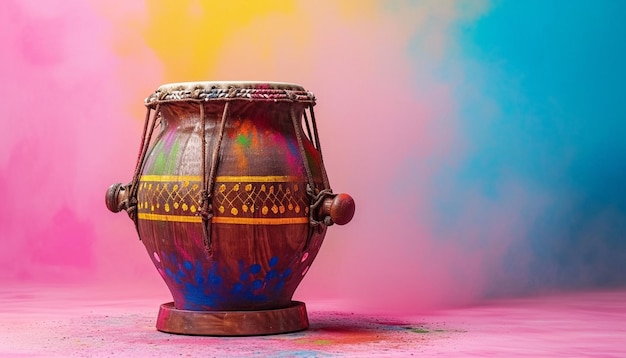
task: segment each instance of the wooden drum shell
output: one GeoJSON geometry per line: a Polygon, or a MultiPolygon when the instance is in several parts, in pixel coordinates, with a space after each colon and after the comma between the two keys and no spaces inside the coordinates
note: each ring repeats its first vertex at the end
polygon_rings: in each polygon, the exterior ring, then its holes
{"type": "MultiPolygon", "coordinates": [[[[220,148],[211,200],[213,215],[210,226],[211,248],[207,253],[200,208],[203,181],[202,162],[203,132],[206,139],[206,149],[209,153],[216,145],[219,127],[226,101],[196,102],[180,101],[160,104],[160,131],[147,153],[137,190],[137,226],[139,234],[155,266],[173,295],[175,308],[184,310],[213,311],[278,309],[289,306],[294,292],[316,255],[325,235],[326,228],[312,229],[309,223],[311,198],[307,193],[308,178],[296,135],[299,130],[312,178],[317,188],[326,190],[321,157],[311,141],[300,128],[294,128],[291,113],[301,118],[305,109],[305,103],[239,100],[230,102],[220,148]]],[[[214,165],[206,155],[208,168],[214,165]]]]}

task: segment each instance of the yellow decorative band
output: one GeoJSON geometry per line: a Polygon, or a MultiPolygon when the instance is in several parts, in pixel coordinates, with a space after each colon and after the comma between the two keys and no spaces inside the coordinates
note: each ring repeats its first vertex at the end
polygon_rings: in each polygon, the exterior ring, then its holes
{"type": "MultiPolygon", "coordinates": [[[[266,182],[291,182],[302,181],[301,178],[293,176],[217,176],[215,180],[217,182],[245,182],[249,183],[266,182]]],[[[186,176],[170,175],[142,175],[140,181],[153,182],[202,182],[204,177],[190,175],[186,176]]]]}
{"type": "Polygon", "coordinates": [[[309,217],[283,218],[253,218],[231,217],[213,217],[212,222],[220,224],[238,224],[261,225],[276,225],[299,224],[305,224],[309,223],[309,217]]]}
{"type": "Polygon", "coordinates": [[[217,176],[215,181],[217,182],[252,183],[268,183],[274,182],[278,183],[283,182],[290,182],[303,181],[305,180],[294,176],[217,176]]]}
{"type": "MultiPolygon", "coordinates": [[[[230,217],[213,217],[212,222],[219,224],[236,224],[259,225],[277,225],[300,224],[305,224],[309,223],[309,217],[283,218],[252,218],[230,217]]],[[[157,221],[179,222],[194,223],[201,223],[203,219],[199,216],[165,215],[161,214],[143,213],[138,213],[138,219],[157,221]]]]}
{"type": "Polygon", "coordinates": [[[139,219],[155,221],[181,222],[194,223],[202,223],[202,217],[198,216],[193,216],[171,215],[158,214],[146,213],[138,213],[138,217],[139,219]]]}

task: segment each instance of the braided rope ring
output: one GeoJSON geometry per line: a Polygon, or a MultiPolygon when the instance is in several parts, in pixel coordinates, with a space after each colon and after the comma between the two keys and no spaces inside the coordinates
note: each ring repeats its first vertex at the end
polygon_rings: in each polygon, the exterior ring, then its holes
{"type": "Polygon", "coordinates": [[[145,105],[150,108],[160,103],[164,103],[184,101],[213,101],[236,100],[249,100],[279,102],[279,101],[292,102],[299,102],[315,104],[315,97],[313,93],[304,89],[300,86],[294,84],[274,82],[189,82],[185,83],[173,83],[160,86],[155,92],[145,99],[145,105]]]}

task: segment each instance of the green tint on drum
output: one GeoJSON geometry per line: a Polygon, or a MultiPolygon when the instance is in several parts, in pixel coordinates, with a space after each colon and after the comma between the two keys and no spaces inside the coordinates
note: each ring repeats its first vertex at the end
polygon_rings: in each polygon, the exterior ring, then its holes
{"type": "Polygon", "coordinates": [[[300,86],[280,83],[204,82],[164,85],[146,100],[148,110],[141,152],[132,182],[125,186],[116,183],[107,191],[106,204],[113,211],[126,210],[135,223],[139,236],[158,271],[172,294],[174,303],[162,305],[157,324],[157,329],[174,333],[231,335],[276,333],[300,330],[309,326],[303,303],[292,302],[293,294],[321,247],[328,225],[347,223],[353,216],[354,202],[349,196],[333,194],[323,164],[317,136],[313,108],[315,97],[300,86]],[[263,322],[262,326],[248,327],[246,322],[263,322]]]}

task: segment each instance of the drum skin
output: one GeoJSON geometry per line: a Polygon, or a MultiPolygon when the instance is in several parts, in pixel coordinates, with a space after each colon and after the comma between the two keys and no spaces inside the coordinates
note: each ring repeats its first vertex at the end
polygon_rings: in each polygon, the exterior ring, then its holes
{"type": "MultiPolygon", "coordinates": [[[[139,179],[137,193],[137,227],[139,235],[153,263],[171,291],[176,309],[198,311],[227,311],[276,309],[289,306],[294,292],[317,254],[324,238],[326,226],[311,228],[309,217],[311,198],[307,193],[308,178],[305,166],[307,164],[317,189],[326,189],[322,159],[314,145],[300,128],[294,128],[291,113],[301,118],[307,104],[296,101],[239,100],[230,102],[220,147],[211,199],[213,214],[210,227],[210,251],[206,246],[203,222],[200,213],[203,183],[202,156],[204,132],[208,152],[215,148],[226,101],[173,101],[160,103],[158,134],[149,148],[139,179]],[[297,130],[301,138],[308,163],[304,163],[297,137],[297,130]],[[203,120],[199,106],[203,106],[203,120]]],[[[206,158],[208,168],[214,165],[209,154],[206,158]]]]}

